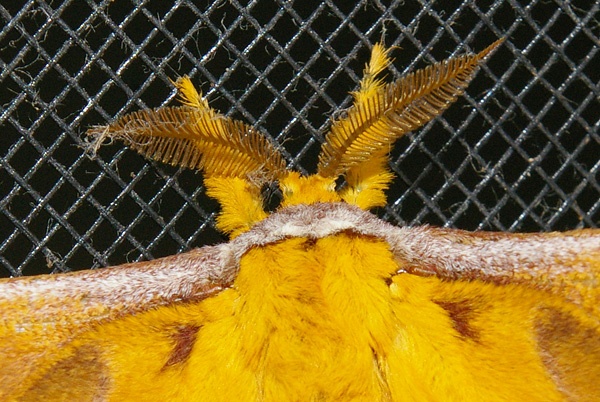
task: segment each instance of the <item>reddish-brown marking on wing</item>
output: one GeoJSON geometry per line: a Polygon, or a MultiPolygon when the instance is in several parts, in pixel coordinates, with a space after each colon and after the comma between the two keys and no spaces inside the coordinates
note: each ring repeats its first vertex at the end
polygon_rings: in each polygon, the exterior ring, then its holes
{"type": "Polygon", "coordinates": [[[175,343],[173,350],[163,369],[186,361],[189,357],[195,344],[198,332],[200,328],[199,326],[187,325],[181,325],[172,336],[175,343]]]}
{"type": "Polygon", "coordinates": [[[459,333],[462,338],[468,338],[475,341],[479,340],[479,332],[470,324],[476,312],[473,306],[468,300],[454,301],[432,300],[435,303],[447,312],[448,316],[452,322],[453,328],[459,333]]]}
{"type": "Polygon", "coordinates": [[[106,400],[110,384],[110,378],[108,368],[102,359],[100,349],[87,345],[75,349],[70,356],[57,362],[30,386],[30,388],[17,400],[22,401],[63,400],[67,401],[84,400],[97,401],[106,400]]]}
{"type": "Polygon", "coordinates": [[[600,390],[600,384],[597,380],[598,367],[600,367],[600,337],[595,322],[591,325],[586,325],[583,321],[587,318],[574,315],[554,307],[541,307],[535,320],[535,334],[538,344],[542,361],[544,365],[561,391],[565,393],[568,400],[587,401],[597,400],[600,390]]]}

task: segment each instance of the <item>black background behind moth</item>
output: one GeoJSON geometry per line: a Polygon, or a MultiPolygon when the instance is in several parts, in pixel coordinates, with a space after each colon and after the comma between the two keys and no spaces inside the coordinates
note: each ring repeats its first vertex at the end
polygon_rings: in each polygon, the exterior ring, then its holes
{"type": "Polygon", "coordinates": [[[454,1],[434,2],[407,0],[394,2],[360,1],[355,4],[339,1],[216,1],[17,1],[0,4],[0,263],[0,275],[30,275],[149,259],[224,240],[213,227],[217,204],[205,196],[199,174],[146,161],[120,144],[102,148],[97,159],[87,158],[81,148],[83,132],[91,125],[104,124],[130,111],[173,103],[175,92],[168,79],[187,74],[209,97],[211,106],[271,134],[293,168],[312,172],[328,120],[348,106],[372,45],[385,33],[385,45],[399,47],[393,51],[394,66],[387,74],[393,77],[469,50],[478,51],[502,36],[508,38],[469,86],[466,95],[440,117],[396,144],[391,160],[396,179],[388,193],[388,207],[379,209],[379,215],[395,224],[429,224],[474,230],[543,231],[599,226],[600,218],[600,86],[600,5],[590,1],[454,1]]]}

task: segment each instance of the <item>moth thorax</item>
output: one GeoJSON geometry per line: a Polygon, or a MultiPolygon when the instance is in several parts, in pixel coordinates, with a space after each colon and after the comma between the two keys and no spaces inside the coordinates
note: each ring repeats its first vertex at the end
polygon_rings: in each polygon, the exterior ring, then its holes
{"type": "Polygon", "coordinates": [[[326,178],[317,174],[309,176],[302,176],[297,172],[290,172],[287,176],[280,181],[280,187],[282,191],[283,197],[281,205],[283,207],[301,204],[312,204],[322,202],[340,202],[341,198],[336,191],[336,184],[334,178],[326,178]]]}

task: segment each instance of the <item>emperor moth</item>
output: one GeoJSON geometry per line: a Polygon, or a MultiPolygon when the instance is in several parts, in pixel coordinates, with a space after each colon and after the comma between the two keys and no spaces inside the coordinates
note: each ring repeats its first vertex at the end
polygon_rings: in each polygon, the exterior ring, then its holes
{"type": "Polygon", "coordinates": [[[228,243],[198,249],[174,256],[100,270],[56,275],[0,280],[0,399],[12,401],[71,400],[84,401],[325,400],[406,401],[526,400],[531,401],[596,400],[600,397],[600,334],[599,313],[600,231],[590,230],[540,234],[475,233],[429,227],[394,227],[366,211],[386,203],[384,192],[393,177],[386,167],[388,150],[397,138],[429,121],[449,106],[470,82],[482,60],[500,44],[500,40],[479,53],[452,58],[388,83],[377,77],[390,63],[388,52],[380,43],[374,46],[352,106],[341,119],[334,121],[323,145],[316,174],[305,177],[288,169],[276,147],[254,128],[215,112],[186,76],[175,81],[183,106],[136,111],[106,126],[91,129],[94,150],[107,138],[118,139],[149,158],[203,171],[208,194],[222,205],[217,227],[232,237],[228,243]],[[262,185],[277,182],[282,192],[282,203],[273,214],[263,210],[262,185]],[[337,191],[336,180],[343,176],[347,185],[337,191]]]}

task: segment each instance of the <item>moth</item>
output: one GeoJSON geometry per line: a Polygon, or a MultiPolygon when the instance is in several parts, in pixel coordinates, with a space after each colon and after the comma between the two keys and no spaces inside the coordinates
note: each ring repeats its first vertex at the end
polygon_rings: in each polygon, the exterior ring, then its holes
{"type": "Polygon", "coordinates": [[[0,401],[63,401],[288,401],[470,401],[589,401],[600,399],[600,332],[599,313],[600,231],[590,229],[562,233],[518,234],[475,232],[429,227],[395,227],[379,219],[367,210],[386,204],[385,192],[393,176],[387,169],[387,153],[396,139],[442,113],[464,90],[484,59],[500,44],[499,40],[478,54],[468,54],[437,63],[388,83],[379,76],[390,63],[389,48],[375,44],[353,103],[344,116],[334,121],[323,145],[316,174],[304,176],[288,169],[276,146],[256,129],[215,112],[186,76],[175,81],[183,105],[133,112],[106,126],[90,129],[94,150],[106,139],[118,139],[152,160],[203,170],[207,193],[221,204],[217,227],[232,238],[228,243],[200,248],[174,256],[99,270],[44,276],[8,279],[0,281],[0,401]],[[261,189],[267,183],[277,183],[283,196],[280,206],[272,213],[264,211],[261,189]],[[342,176],[346,185],[338,190],[335,182],[342,176]]]}

